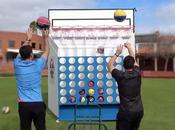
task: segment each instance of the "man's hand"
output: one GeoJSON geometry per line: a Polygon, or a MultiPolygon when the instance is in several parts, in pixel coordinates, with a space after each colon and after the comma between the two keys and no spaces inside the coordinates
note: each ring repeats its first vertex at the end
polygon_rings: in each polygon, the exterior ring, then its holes
{"type": "Polygon", "coordinates": [[[26,33],[27,37],[27,41],[30,41],[32,38],[33,33],[32,28],[29,28],[27,32],[26,33]]]}
{"type": "Polygon", "coordinates": [[[125,42],[127,43],[124,43],[124,46],[127,48],[131,48],[131,44],[129,42],[125,42]]]}
{"type": "Polygon", "coordinates": [[[49,34],[49,30],[44,30],[43,28],[42,33],[42,35],[44,40],[48,40],[49,34]]]}
{"type": "Polygon", "coordinates": [[[117,45],[116,54],[119,55],[121,54],[123,49],[123,45],[120,44],[118,47],[117,45]]]}

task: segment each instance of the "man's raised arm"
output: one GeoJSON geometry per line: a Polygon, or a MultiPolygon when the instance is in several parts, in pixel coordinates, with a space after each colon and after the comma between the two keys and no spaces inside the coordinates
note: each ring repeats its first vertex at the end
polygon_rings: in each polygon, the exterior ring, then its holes
{"type": "Polygon", "coordinates": [[[47,59],[49,54],[49,47],[48,43],[49,45],[48,41],[49,35],[49,30],[43,30],[43,38],[45,46],[45,51],[42,55],[43,58],[47,59]]]}
{"type": "Polygon", "coordinates": [[[139,66],[137,62],[136,61],[134,50],[133,51],[132,47],[130,43],[125,43],[124,45],[128,50],[130,56],[134,57],[135,61],[134,65],[139,66]]]}
{"type": "Polygon", "coordinates": [[[114,63],[118,56],[122,53],[123,47],[122,45],[119,45],[117,48],[116,52],[112,58],[110,60],[107,67],[108,67],[109,72],[112,73],[112,71],[114,68],[114,63]]]}

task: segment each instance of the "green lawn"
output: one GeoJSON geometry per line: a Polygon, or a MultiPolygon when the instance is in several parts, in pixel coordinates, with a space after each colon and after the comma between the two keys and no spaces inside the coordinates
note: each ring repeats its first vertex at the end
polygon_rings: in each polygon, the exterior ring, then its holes
{"type": "MultiPolygon", "coordinates": [[[[175,79],[143,79],[142,86],[142,96],[144,105],[145,113],[144,117],[141,124],[140,130],[174,130],[175,128],[175,79]]],[[[17,104],[16,87],[14,77],[5,77],[7,78],[0,77],[0,108],[1,108],[6,105],[10,106],[11,110],[12,111],[8,114],[4,114],[0,113],[0,130],[19,130],[19,121],[17,109],[17,104]]],[[[64,122],[60,122],[58,125],[55,121],[56,119],[47,109],[47,115],[46,120],[47,130],[67,130],[68,124],[70,123],[64,122]]],[[[47,102],[47,78],[43,78],[43,94],[45,102],[47,102]]],[[[115,128],[115,122],[105,122],[108,128],[108,130],[114,130],[115,128]]],[[[86,128],[88,128],[89,127],[83,127],[78,129],[91,130],[86,128]]],[[[92,130],[96,130],[95,128],[92,130]]]]}

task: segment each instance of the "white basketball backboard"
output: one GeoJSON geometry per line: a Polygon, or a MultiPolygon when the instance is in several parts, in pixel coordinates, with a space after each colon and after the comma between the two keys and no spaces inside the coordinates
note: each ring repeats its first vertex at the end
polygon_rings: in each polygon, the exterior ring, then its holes
{"type": "Polygon", "coordinates": [[[129,27],[134,27],[134,15],[135,9],[122,9],[125,11],[126,15],[126,19],[122,22],[117,22],[114,18],[114,12],[118,9],[50,9],[49,12],[49,19],[53,28],[65,27],[86,26],[108,26],[121,26],[126,27],[131,26],[129,27]]]}

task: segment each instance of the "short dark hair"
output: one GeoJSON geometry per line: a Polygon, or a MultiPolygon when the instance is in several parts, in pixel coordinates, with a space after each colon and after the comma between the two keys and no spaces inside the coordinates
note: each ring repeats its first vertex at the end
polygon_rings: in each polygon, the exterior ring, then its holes
{"type": "Polygon", "coordinates": [[[20,55],[21,55],[22,59],[26,60],[26,59],[30,58],[30,57],[32,53],[32,47],[29,45],[24,45],[26,46],[22,46],[19,51],[20,55]]]}
{"type": "Polygon", "coordinates": [[[130,56],[126,56],[124,59],[123,64],[124,68],[127,69],[133,69],[134,67],[135,60],[134,57],[130,56]]]}

